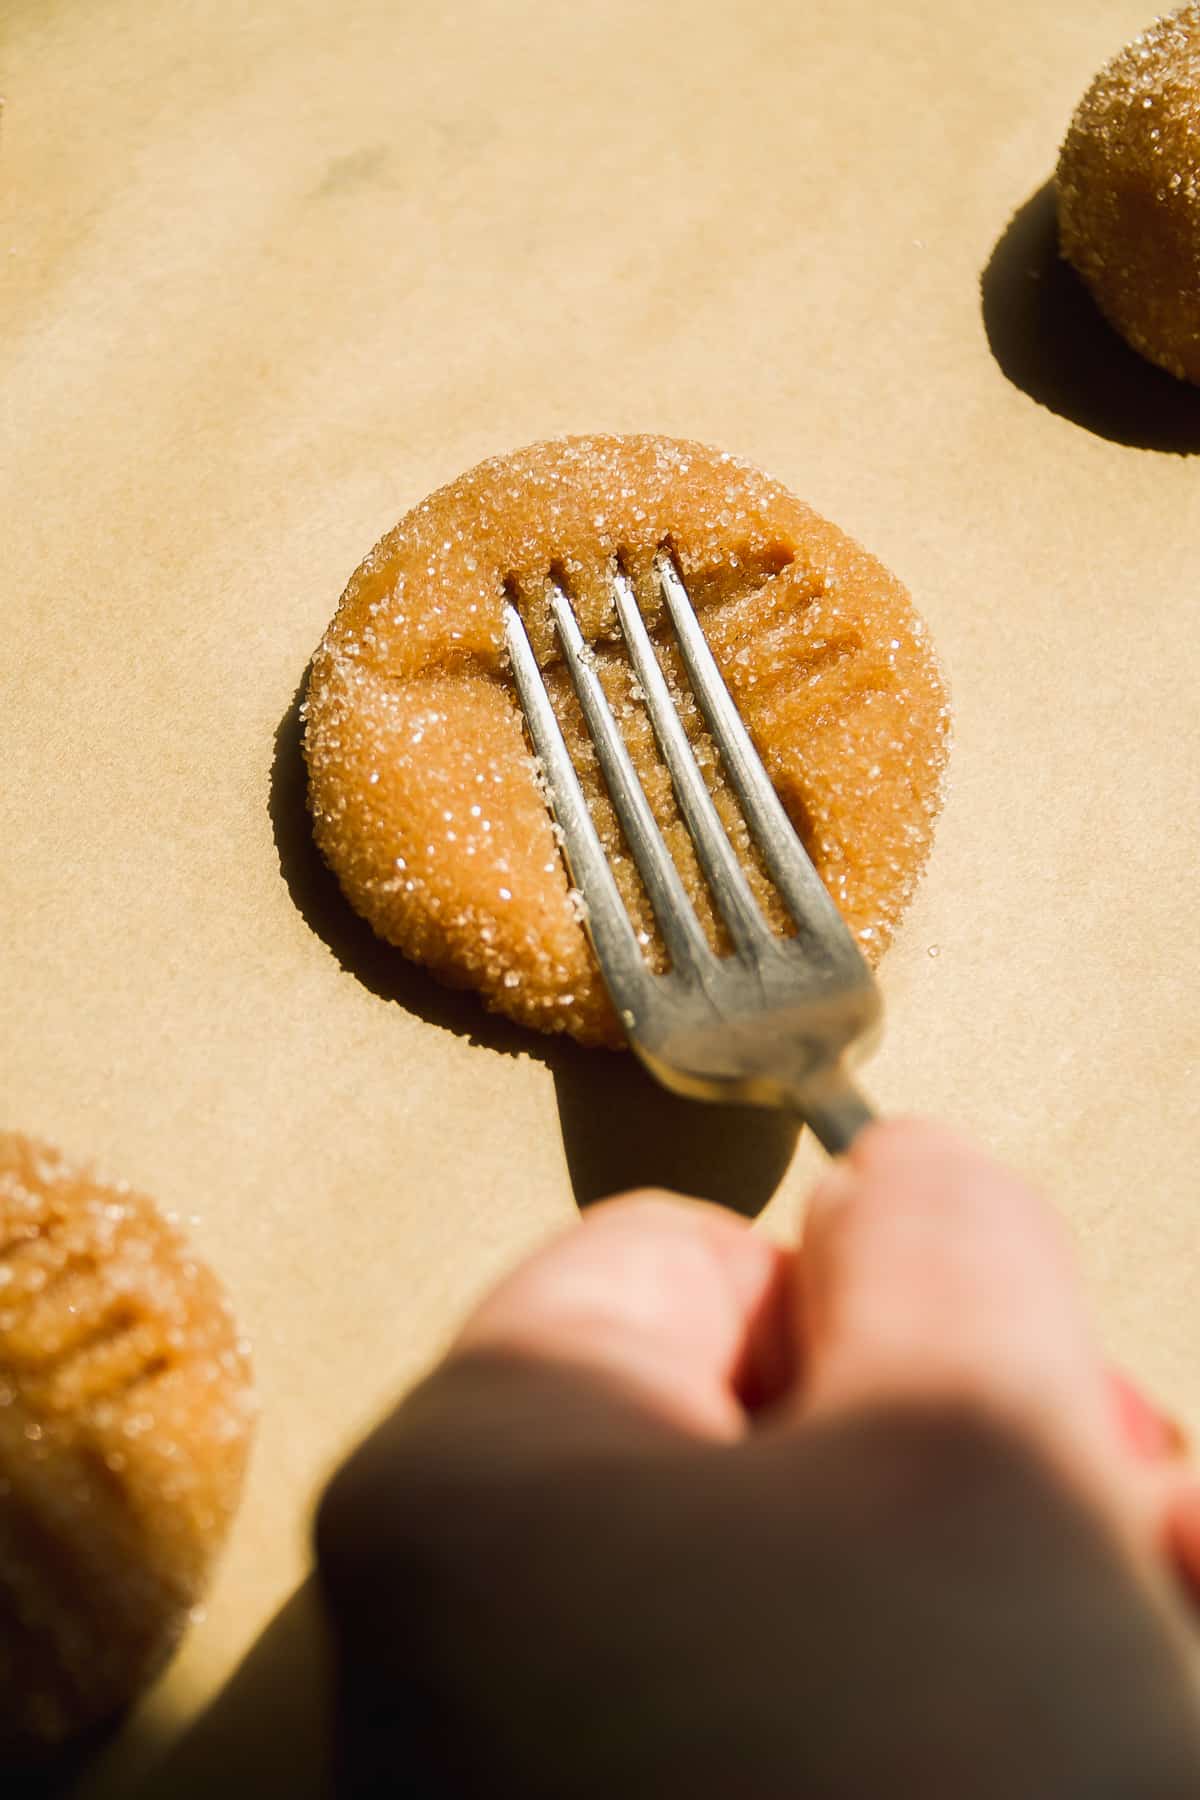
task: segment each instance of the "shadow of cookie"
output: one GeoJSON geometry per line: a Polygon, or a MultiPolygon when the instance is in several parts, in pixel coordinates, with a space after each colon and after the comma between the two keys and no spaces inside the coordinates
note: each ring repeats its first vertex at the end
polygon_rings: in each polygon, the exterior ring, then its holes
{"type": "Polygon", "coordinates": [[[1097,435],[1127,446],[1183,454],[1200,452],[1200,388],[1176,379],[1136,354],[1105,321],[1079,277],[1058,253],[1055,183],[1049,180],[1017,211],[997,243],[981,278],[983,324],[993,356],[1007,378],[1037,402],[1097,435]]]}
{"type": "Polygon", "coordinates": [[[552,1070],[568,1174],[580,1208],[628,1187],[657,1186],[717,1202],[752,1218],[766,1205],[791,1161],[799,1128],[793,1119],[761,1109],[710,1105],[678,1098],[659,1087],[629,1052],[583,1048],[565,1037],[545,1037],[486,1012],[475,993],[448,989],[382,939],[352,910],[315,846],[307,804],[301,716],[307,672],[276,730],[268,802],[280,872],[297,911],[343,970],[380,999],[496,1054],[530,1056],[552,1070]]]}

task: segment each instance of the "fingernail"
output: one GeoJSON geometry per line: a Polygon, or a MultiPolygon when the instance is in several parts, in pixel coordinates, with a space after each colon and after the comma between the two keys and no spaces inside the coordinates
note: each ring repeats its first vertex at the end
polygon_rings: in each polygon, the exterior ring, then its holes
{"type": "Polygon", "coordinates": [[[1185,1458],[1191,1452],[1188,1435],[1180,1423],[1150,1400],[1130,1379],[1117,1371],[1110,1371],[1110,1381],[1116,1407],[1119,1427],[1127,1446],[1146,1461],[1176,1460],[1185,1458]]]}

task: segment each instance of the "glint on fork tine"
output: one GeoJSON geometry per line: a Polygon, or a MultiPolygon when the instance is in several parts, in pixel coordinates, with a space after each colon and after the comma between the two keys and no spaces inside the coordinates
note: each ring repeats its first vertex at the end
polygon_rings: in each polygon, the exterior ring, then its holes
{"type": "Polygon", "coordinates": [[[617,567],[612,572],[613,599],[633,670],[703,873],[734,949],[721,958],[710,947],[655,819],[565,593],[554,579],[548,591],[556,632],[623,833],[653,909],[672,966],[660,976],[648,966],[607,861],[517,607],[509,600],[503,609],[507,647],[531,741],[542,767],[573,879],[585,902],[586,924],[605,981],[635,1053],[665,1086],[696,1098],[780,1107],[799,1112],[831,1154],[843,1152],[873,1115],[846,1072],[846,1056],[878,1026],[881,1000],[870,971],[790,823],[715,663],[671,554],[662,551],[654,567],[688,677],[767,871],[797,928],[794,937],[777,938],[762,914],[724,829],[675,707],[628,577],[617,567]]]}

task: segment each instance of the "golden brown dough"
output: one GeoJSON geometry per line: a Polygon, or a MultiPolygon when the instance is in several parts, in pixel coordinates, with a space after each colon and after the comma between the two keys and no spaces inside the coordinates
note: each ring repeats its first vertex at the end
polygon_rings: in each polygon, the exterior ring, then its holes
{"type": "Polygon", "coordinates": [[[614,821],[548,622],[544,588],[551,568],[561,572],[689,891],[714,944],[722,937],[619,646],[606,575],[614,557],[624,562],[659,645],[703,767],[755,888],[778,931],[788,924],[753,855],[718,759],[682,686],[650,568],[658,547],[672,545],[717,659],[786,806],[847,920],[872,959],[885,947],[928,851],[947,752],[948,706],[934,655],[904,588],[875,560],[764,474],[712,448],[655,437],[594,437],[543,443],[484,463],[418,505],[369,555],[354,575],[311,665],[305,745],[316,840],[350,900],[379,934],[453,984],[477,987],[489,1006],[540,1030],[565,1030],[587,1044],[623,1041],[584,933],[537,779],[503,657],[501,611],[505,591],[516,593],[626,900],[652,959],[662,965],[651,913],[614,821]]]}
{"type": "Polygon", "coordinates": [[[1200,383],[1200,7],[1192,5],[1158,21],[1121,51],[1095,79],[1076,111],[1061,151],[1057,176],[1060,241],[1063,253],[1078,270],[1105,316],[1136,350],[1180,378],[1200,383]]]}
{"type": "Polygon", "coordinates": [[[0,1759],[50,1746],[108,1716],[147,1683],[165,1659],[198,1599],[237,1503],[253,1423],[247,1355],[217,1282],[147,1199],[74,1167],[49,1148],[12,1133],[0,1133],[0,1759]]]}

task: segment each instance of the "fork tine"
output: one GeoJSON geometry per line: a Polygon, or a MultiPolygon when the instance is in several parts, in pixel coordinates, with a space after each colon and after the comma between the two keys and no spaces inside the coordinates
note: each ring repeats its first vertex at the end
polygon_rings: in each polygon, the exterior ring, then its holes
{"type": "Polygon", "coordinates": [[[712,954],[638,777],[621,732],[590,658],[570,603],[558,582],[551,580],[549,591],[551,608],[567,668],[588,727],[610,797],[639,874],[646,889],[673,966],[695,974],[703,968],[712,954]]]}
{"type": "Polygon", "coordinates": [[[635,674],[643,691],[646,707],[713,898],[738,950],[753,953],[771,936],[707,787],[666,682],[627,575],[618,568],[612,578],[615,603],[635,674]]]}
{"type": "Polygon", "coordinates": [[[503,625],[515,683],[534,749],[546,774],[555,817],[561,829],[572,878],[586,900],[586,926],[612,998],[627,1028],[631,1029],[641,1009],[649,971],[603,850],[517,607],[508,601],[503,608],[503,625]]]}
{"type": "Polygon", "coordinates": [[[738,797],[749,829],[763,857],[769,873],[797,927],[798,937],[814,956],[827,963],[831,934],[843,958],[850,957],[865,971],[864,960],[802,844],[770,780],[718,668],[671,554],[661,551],[654,564],[691,684],[738,797]]]}

